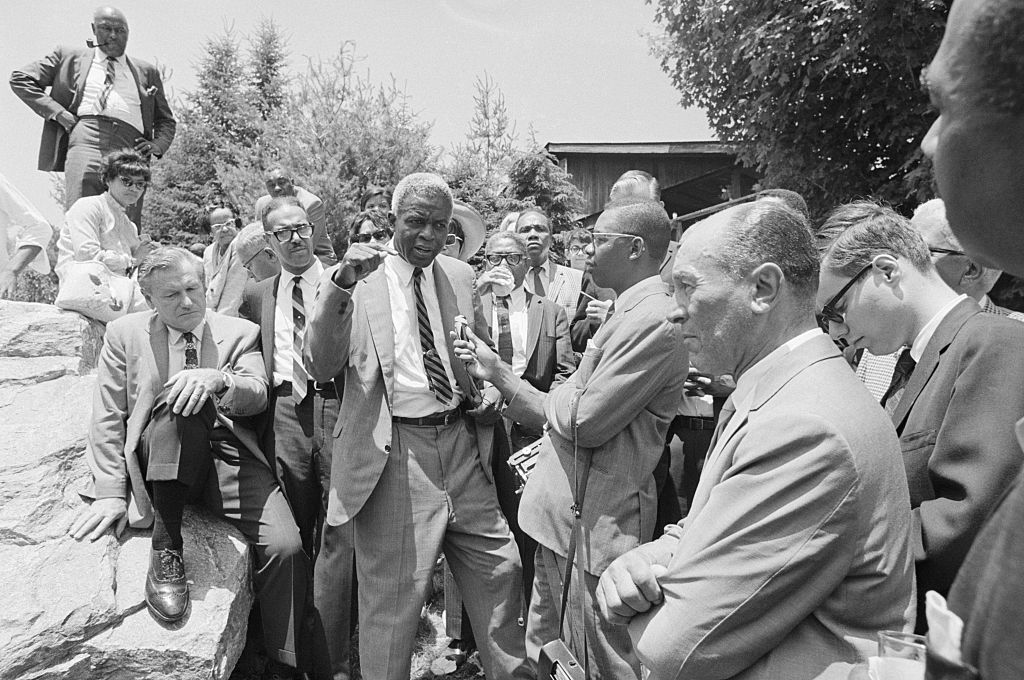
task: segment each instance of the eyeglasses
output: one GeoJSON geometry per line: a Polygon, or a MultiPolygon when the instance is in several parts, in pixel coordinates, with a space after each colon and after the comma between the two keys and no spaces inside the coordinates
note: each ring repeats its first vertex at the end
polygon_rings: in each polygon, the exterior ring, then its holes
{"type": "Polygon", "coordinates": [[[285,243],[291,240],[294,234],[298,234],[299,238],[310,238],[313,233],[313,225],[309,223],[302,223],[293,226],[275,230],[271,232],[279,243],[285,243]]]}
{"type": "Polygon", "coordinates": [[[491,266],[497,266],[504,260],[509,266],[518,266],[523,260],[524,256],[520,253],[493,253],[493,254],[484,255],[486,260],[491,266]]]}
{"type": "Polygon", "coordinates": [[[251,273],[253,273],[250,267],[254,259],[260,255],[268,252],[267,248],[262,248],[243,262],[243,267],[251,273]]]}
{"type": "Polygon", "coordinates": [[[937,254],[958,255],[963,256],[967,255],[963,251],[951,249],[936,247],[929,247],[928,249],[931,254],[937,254]]]}
{"type": "Polygon", "coordinates": [[[448,233],[445,240],[445,246],[452,246],[459,242],[463,240],[454,233],[448,233]]]}
{"type": "Polygon", "coordinates": [[[643,243],[644,241],[643,237],[633,234],[606,232],[599,232],[593,231],[591,234],[595,248],[598,244],[598,241],[605,239],[623,238],[638,239],[643,243]]]}
{"type": "Polygon", "coordinates": [[[829,322],[840,324],[845,323],[845,318],[844,313],[840,313],[835,309],[835,305],[840,301],[849,289],[873,267],[873,261],[864,267],[839,290],[821,309],[819,313],[819,325],[825,333],[829,333],[829,322]]]}
{"type": "Polygon", "coordinates": [[[212,231],[227,227],[234,227],[234,220],[228,220],[223,222],[215,224],[210,224],[210,230],[212,231]]]}
{"type": "Polygon", "coordinates": [[[381,229],[370,232],[365,232],[354,235],[351,239],[353,243],[366,243],[372,241],[383,241],[391,237],[391,232],[385,229],[381,229]]]}
{"type": "Polygon", "coordinates": [[[577,255],[584,254],[586,249],[590,244],[585,244],[581,245],[572,245],[568,247],[567,252],[568,254],[573,256],[577,255]]]}
{"type": "Polygon", "coordinates": [[[150,183],[148,180],[138,179],[122,176],[118,176],[118,178],[125,187],[130,189],[135,188],[146,189],[150,183]]]}

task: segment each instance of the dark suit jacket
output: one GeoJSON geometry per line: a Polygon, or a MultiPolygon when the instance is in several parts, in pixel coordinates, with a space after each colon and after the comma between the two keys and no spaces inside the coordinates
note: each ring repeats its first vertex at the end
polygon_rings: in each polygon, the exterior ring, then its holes
{"type": "MultiPolygon", "coordinates": [[[[335,426],[331,484],[327,520],[332,525],[343,524],[356,516],[377,484],[392,449],[392,396],[394,392],[394,331],[387,280],[382,266],[349,289],[340,288],[331,280],[339,265],[327,269],[320,280],[307,327],[307,362],[313,379],[325,382],[345,374],[340,414],[335,426]]],[[[455,355],[451,335],[455,315],[464,315],[478,337],[490,341],[479,298],[474,289],[474,274],[470,265],[440,254],[434,261],[433,274],[450,363],[456,380],[465,395],[472,389],[472,381],[463,364],[455,355]]],[[[481,466],[488,481],[493,479],[491,464],[495,426],[473,422],[468,424],[470,433],[475,433],[481,466]]]]}
{"type": "Polygon", "coordinates": [[[919,599],[930,589],[945,595],[986,518],[1019,469],[1023,460],[1013,433],[1013,424],[1024,415],[1024,324],[1003,317],[984,313],[974,300],[965,300],[955,307],[939,325],[926,348],[893,415],[901,445],[914,515],[919,599]]]}
{"type": "MultiPolygon", "coordinates": [[[[9,82],[15,94],[45,120],[39,154],[38,169],[45,171],[63,171],[68,147],[68,133],[52,118],[65,109],[76,116],[82,99],[88,74],[94,55],[94,48],[57,47],[52,53],[13,72],[9,82]]],[[[137,82],[144,126],[143,136],[153,143],[153,155],[159,157],[165,154],[174,137],[176,124],[164,93],[163,83],[158,70],[147,62],[127,58],[127,63],[137,82]]]]}
{"type": "MultiPolygon", "coordinates": [[[[169,357],[167,328],[151,310],[127,315],[108,324],[97,368],[97,380],[86,457],[93,475],[92,498],[123,497],[127,500],[129,521],[133,527],[147,527],[152,521],[152,509],[136,451],[156,400],[168,378],[169,357]]],[[[258,348],[258,329],[247,321],[207,311],[206,324],[201,342],[200,366],[220,369],[231,373],[236,387],[217,402],[218,420],[234,434],[258,459],[267,464],[248,418],[264,411],[267,401],[267,382],[258,348]]]]}
{"type": "Polygon", "coordinates": [[[604,301],[615,299],[615,294],[613,290],[596,286],[588,269],[584,273],[581,288],[581,292],[574,316],[570,321],[570,334],[573,350],[578,353],[582,354],[591,338],[600,329],[600,324],[588,319],[586,312],[591,297],[604,301]]]}

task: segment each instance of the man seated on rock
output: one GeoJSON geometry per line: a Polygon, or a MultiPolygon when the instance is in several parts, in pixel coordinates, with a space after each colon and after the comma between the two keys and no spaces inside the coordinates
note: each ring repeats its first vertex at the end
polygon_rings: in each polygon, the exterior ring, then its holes
{"type": "Polygon", "coordinates": [[[157,619],[172,624],[187,614],[189,593],[182,553],[181,516],[185,503],[201,503],[236,526],[255,549],[254,585],[261,606],[264,640],[271,659],[270,676],[287,677],[294,673],[296,625],[303,620],[308,568],[296,522],[246,419],[267,408],[267,380],[259,345],[259,328],[252,323],[206,310],[202,262],[183,248],[165,247],[155,250],[139,265],[138,282],[152,310],[128,315],[109,324],[98,364],[96,389],[86,455],[93,475],[93,503],[74,521],[68,532],[76,539],[97,540],[112,525],[118,535],[129,521],[133,527],[153,526],[151,557],[146,586],[146,604],[157,619]]]}

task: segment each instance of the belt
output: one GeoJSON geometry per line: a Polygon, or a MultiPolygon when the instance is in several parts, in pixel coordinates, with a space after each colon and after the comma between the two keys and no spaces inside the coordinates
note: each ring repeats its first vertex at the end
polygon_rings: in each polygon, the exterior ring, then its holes
{"type": "Polygon", "coordinates": [[[424,427],[429,426],[439,426],[448,425],[457,421],[461,418],[463,411],[458,407],[451,410],[428,415],[423,417],[413,418],[396,416],[392,416],[393,423],[424,427]]]}
{"type": "Polygon", "coordinates": [[[99,114],[86,114],[77,117],[80,120],[94,120],[100,122],[112,123],[129,127],[140,135],[145,134],[126,121],[116,117],[99,114]]]}
{"type": "MultiPolygon", "coordinates": [[[[333,382],[322,383],[312,380],[308,380],[307,395],[313,393],[318,393],[320,397],[326,400],[339,399],[333,382]]],[[[286,381],[274,388],[273,392],[275,396],[290,396],[293,392],[293,387],[292,382],[286,381]]]]}
{"type": "Polygon", "coordinates": [[[682,424],[678,426],[682,429],[695,431],[710,430],[714,430],[716,426],[716,419],[712,417],[677,416],[677,420],[682,424]]]}

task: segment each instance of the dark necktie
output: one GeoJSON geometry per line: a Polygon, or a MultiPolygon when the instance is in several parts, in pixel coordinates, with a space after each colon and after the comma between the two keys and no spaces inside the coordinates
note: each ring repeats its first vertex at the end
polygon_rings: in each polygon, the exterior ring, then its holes
{"type": "Polygon", "coordinates": [[[905,390],[906,386],[917,363],[912,359],[909,348],[903,350],[897,361],[890,385],[882,399],[881,404],[890,416],[894,413],[905,390]]]}
{"type": "Polygon", "coordinates": [[[421,286],[422,268],[415,267],[413,273],[413,277],[417,319],[422,350],[424,367],[430,388],[439,401],[446,405],[450,403],[453,397],[453,390],[446,374],[444,367],[434,343],[433,335],[421,286]]]}
{"type": "Polygon", "coordinates": [[[510,321],[509,296],[496,297],[497,303],[496,310],[498,322],[498,351],[500,359],[506,364],[511,365],[513,361],[514,350],[512,339],[510,321]]]}
{"type": "Polygon", "coordinates": [[[305,316],[303,294],[300,284],[302,277],[297,275],[293,280],[292,298],[293,338],[292,395],[296,404],[301,403],[306,396],[309,377],[303,365],[303,345],[305,325],[305,316]]]}
{"type": "Polygon", "coordinates": [[[544,288],[542,277],[543,275],[543,271],[541,267],[534,267],[532,269],[534,293],[535,294],[541,297],[546,297],[545,286],[544,288]]]}
{"type": "Polygon", "coordinates": [[[182,335],[185,341],[185,361],[184,368],[189,370],[199,368],[199,365],[196,340],[195,336],[191,332],[187,332],[182,335]]]}
{"type": "Polygon", "coordinates": [[[115,68],[116,60],[111,57],[107,57],[105,74],[104,85],[97,102],[97,113],[101,112],[105,109],[110,94],[114,86],[115,76],[115,68]]]}

